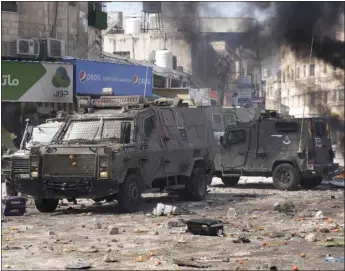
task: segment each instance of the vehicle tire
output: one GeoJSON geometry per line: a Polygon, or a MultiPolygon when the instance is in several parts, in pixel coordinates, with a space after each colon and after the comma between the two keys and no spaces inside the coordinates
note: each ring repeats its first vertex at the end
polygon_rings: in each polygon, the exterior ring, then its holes
{"type": "Polygon", "coordinates": [[[131,174],[126,177],[125,182],[120,185],[120,190],[117,197],[119,206],[121,210],[121,211],[131,213],[131,212],[135,212],[138,208],[140,204],[141,200],[141,189],[139,185],[139,180],[137,176],[131,174]]]}
{"type": "Polygon", "coordinates": [[[6,189],[6,195],[9,196],[17,196],[18,194],[18,193],[15,188],[15,186],[13,182],[5,180],[7,181],[5,181],[6,189]]]}
{"type": "Polygon", "coordinates": [[[58,205],[59,201],[59,199],[51,198],[36,198],[35,201],[35,205],[37,209],[38,210],[43,213],[50,213],[55,211],[58,205]]]}
{"type": "Polygon", "coordinates": [[[272,179],[273,177],[273,182],[275,187],[280,190],[293,190],[297,188],[299,184],[300,180],[300,177],[299,173],[293,165],[286,163],[284,163],[279,165],[274,169],[272,179]]]}
{"type": "Polygon", "coordinates": [[[300,180],[300,185],[305,189],[311,189],[316,187],[321,184],[323,179],[322,176],[316,176],[318,177],[314,177],[304,178],[300,180]]]}
{"type": "Polygon", "coordinates": [[[239,182],[240,178],[241,177],[222,177],[221,179],[225,186],[229,187],[234,186],[239,182]]]}
{"type": "Polygon", "coordinates": [[[205,170],[200,168],[194,168],[190,177],[190,178],[186,179],[185,189],[181,190],[179,193],[180,197],[184,200],[200,201],[204,200],[207,192],[207,177],[205,173],[205,170]]]}

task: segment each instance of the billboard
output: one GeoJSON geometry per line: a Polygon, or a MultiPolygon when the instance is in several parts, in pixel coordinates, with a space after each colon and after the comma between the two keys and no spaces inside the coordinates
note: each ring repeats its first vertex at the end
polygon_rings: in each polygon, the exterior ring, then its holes
{"type": "Polygon", "coordinates": [[[2,70],[1,93],[1,101],[20,102],[42,102],[65,103],[73,103],[73,66],[68,64],[54,63],[32,62],[2,61],[1,64],[2,70]]]}
{"type": "Polygon", "coordinates": [[[145,81],[146,83],[146,96],[152,96],[152,67],[130,65],[102,62],[75,59],[71,62],[75,64],[75,88],[76,94],[93,95],[102,95],[102,92],[111,93],[116,96],[129,95],[144,95],[145,89],[145,81]],[[146,75],[146,70],[147,72],[147,78],[146,75]]]}

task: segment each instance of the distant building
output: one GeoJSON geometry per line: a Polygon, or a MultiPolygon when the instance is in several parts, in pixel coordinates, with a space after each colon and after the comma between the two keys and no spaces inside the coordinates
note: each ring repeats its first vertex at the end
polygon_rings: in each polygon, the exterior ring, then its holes
{"type": "MultiPolygon", "coordinates": [[[[281,44],[281,104],[289,107],[290,115],[297,117],[301,117],[304,111],[305,116],[317,116],[329,111],[334,114],[344,115],[344,70],[336,67],[327,62],[313,56],[309,66],[309,54],[304,56],[299,55],[288,46],[281,44]]],[[[330,36],[339,40],[344,41],[344,22],[333,28],[327,28],[330,36]]]]}

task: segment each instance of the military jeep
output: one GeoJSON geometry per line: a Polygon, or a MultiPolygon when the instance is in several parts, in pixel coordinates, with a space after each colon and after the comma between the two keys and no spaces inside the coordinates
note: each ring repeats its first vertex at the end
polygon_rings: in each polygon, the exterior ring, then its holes
{"type": "Polygon", "coordinates": [[[42,212],[52,212],[56,209],[59,199],[64,198],[71,200],[78,198],[90,198],[96,201],[110,201],[117,200],[122,210],[126,212],[132,212],[136,210],[140,203],[142,193],[145,189],[154,188],[161,190],[177,190],[182,199],[199,201],[204,199],[206,192],[208,178],[212,178],[213,161],[217,148],[217,143],[213,135],[212,128],[203,108],[185,108],[149,106],[138,96],[110,96],[96,99],[88,97],[80,97],[79,102],[80,106],[79,113],[70,116],[54,138],[50,145],[31,149],[30,165],[31,173],[29,179],[16,179],[16,186],[19,191],[33,196],[38,210],[42,212]]]}
{"type": "Polygon", "coordinates": [[[215,163],[215,175],[221,178],[224,184],[228,186],[233,186],[237,184],[241,176],[256,176],[273,177],[273,182],[275,187],[281,190],[291,190],[296,188],[300,185],[307,189],[313,188],[321,184],[324,175],[337,168],[337,164],[333,164],[334,152],[332,149],[331,140],[327,120],[323,118],[285,119],[281,118],[272,112],[268,115],[254,121],[237,125],[228,126],[224,134],[220,139],[221,147],[221,154],[216,156],[215,163]]]}

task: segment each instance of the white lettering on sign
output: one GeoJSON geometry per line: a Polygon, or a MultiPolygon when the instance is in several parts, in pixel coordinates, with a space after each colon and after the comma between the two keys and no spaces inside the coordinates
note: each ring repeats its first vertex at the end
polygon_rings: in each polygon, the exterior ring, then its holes
{"type": "Polygon", "coordinates": [[[114,105],[133,104],[138,104],[140,101],[140,96],[117,96],[115,97],[102,97],[98,99],[94,99],[93,102],[96,105],[114,105]]]}
{"type": "Polygon", "coordinates": [[[7,74],[9,75],[2,75],[2,80],[1,85],[4,86],[15,86],[19,85],[19,80],[17,79],[13,79],[13,81],[11,81],[11,75],[7,74]]]}

